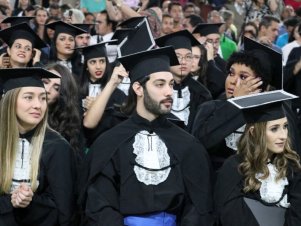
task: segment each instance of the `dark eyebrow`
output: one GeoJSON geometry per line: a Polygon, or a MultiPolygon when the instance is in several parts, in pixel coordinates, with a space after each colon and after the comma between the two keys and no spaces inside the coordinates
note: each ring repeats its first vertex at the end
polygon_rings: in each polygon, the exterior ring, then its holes
{"type": "MultiPolygon", "coordinates": [[[[23,96],[25,94],[35,95],[34,94],[33,92],[26,92],[24,94],[23,92],[23,96]]],[[[46,91],[44,92],[39,93],[39,96],[45,95],[46,93],[46,91]]]]}

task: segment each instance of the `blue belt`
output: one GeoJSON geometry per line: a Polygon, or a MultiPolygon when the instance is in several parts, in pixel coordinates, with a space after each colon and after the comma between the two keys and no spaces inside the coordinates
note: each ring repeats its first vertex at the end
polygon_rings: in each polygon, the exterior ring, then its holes
{"type": "Polygon", "coordinates": [[[124,218],[124,224],[127,226],[176,226],[176,217],[175,215],[164,212],[159,212],[161,213],[152,214],[137,216],[129,216],[124,218]]]}

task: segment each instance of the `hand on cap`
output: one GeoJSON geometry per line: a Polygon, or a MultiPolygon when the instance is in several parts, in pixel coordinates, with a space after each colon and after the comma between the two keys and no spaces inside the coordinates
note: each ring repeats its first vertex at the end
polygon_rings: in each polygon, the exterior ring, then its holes
{"type": "Polygon", "coordinates": [[[263,90],[260,87],[262,84],[261,78],[257,77],[255,77],[255,78],[250,76],[244,80],[240,80],[238,81],[234,90],[233,95],[235,97],[247,95],[252,94],[259,93],[263,90]]]}
{"type": "Polygon", "coordinates": [[[34,65],[39,62],[40,62],[41,55],[41,51],[38,49],[34,48],[33,51],[33,65],[34,65]]]}
{"type": "Polygon", "coordinates": [[[0,55],[0,68],[4,69],[9,67],[10,65],[10,60],[9,55],[8,57],[6,53],[4,53],[0,55]]]}
{"type": "Polygon", "coordinates": [[[128,74],[122,64],[120,64],[114,68],[111,78],[109,82],[111,84],[116,87],[122,82],[123,78],[128,76],[128,74]]]}

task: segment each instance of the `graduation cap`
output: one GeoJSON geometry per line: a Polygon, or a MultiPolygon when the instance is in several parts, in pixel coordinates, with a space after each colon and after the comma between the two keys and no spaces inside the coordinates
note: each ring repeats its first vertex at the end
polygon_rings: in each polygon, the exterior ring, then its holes
{"type": "Polygon", "coordinates": [[[147,50],[152,48],[155,46],[155,42],[151,31],[150,26],[146,17],[134,17],[126,21],[121,24],[126,30],[119,31],[115,36],[119,35],[118,40],[119,38],[119,43],[117,49],[118,55],[119,57],[147,50]]]}
{"type": "Polygon", "coordinates": [[[1,23],[10,23],[11,25],[12,26],[23,23],[29,23],[30,20],[36,17],[30,16],[32,17],[20,16],[21,17],[15,16],[11,16],[13,17],[8,17],[2,20],[1,23]]]}
{"type": "Polygon", "coordinates": [[[90,35],[91,30],[91,26],[96,24],[71,24],[74,25],[76,27],[81,29],[85,31],[85,33],[89,33],[90,35]]]}
{"type": "Polygon", "coordinates": [[[129,73],[130,78],[132,83],[149,75],[156,72],[161,72],[163,71],[170,72],[170,66],[178,65],[179,63],[177,57],[173,48],[171,46],[167,47],[149,50],[126,56],[119,58],[118,59],[129,73]]]}
{"type": "Polygon", "coordinates": [[[283,85],[282,66],[282,54],[274,50],[268,46],[262,44],[244,36],[244,51],[247,51],[257,57],[260,62],[263,69],[263,79],[266,79],[268,83],[275,87],[277,89],[282,89],[283,85]]]}
{"type": "Polygon", "coordinates": [[[198,33],[202,36],[206,36],[210,34],[219,34],[219,30],[220,26],[224,24],[225,23],[201,23],[199,24],[198,24],[195,28],[192,33],[198,33]]]}
{"type": "Polygon", "coordinates": [[[191,50],[192,46],[200,45],[200,44],[197,39],[195,39],[191,33],[187,30],[184,30],[180,31],[166,35],[156,39],[156,44],[161,47],[166,46],[172,46],[175,48],[173,49],[178,49],[183,48],[191,50]]]}
{"type": "Polygon", "coordinates": [[[45,42],[33,31],[27,23],[22,23],[5,29],[0,31],[0,38],[6,43],[10,46],[13,44],[16,39],[25,39],[31,42],[33,47],[39,49],[43,48],[47,46],[45,42]]]}
{"type": "Polygon", "coordinates": [[[227,100],[234,105],[242,110],[245,119],[247,123],[251,123],[264,122],[279,119],[285,117],[282,105],[283,101],[298,98],[298,97],[292,94],[288,93],[283,90],[277,90],[275,91],[265,92],[257,94],[248,95],[229,99],[227,100]]]}
{"type": "Polygon", "coordinates": [[[51,72],[39,67],[29,67],[25,68],[18,68],[0,69],[0,83],[3,90],[3,94],[10,90],[17,88],[26,87],[43,87],[44,89],[44,85],[41,79],[44,78],[60,78],[59,76],[51,72]]]}
{"type": "Polygon", "coordinates": [[[49,23],[45,25],[48,28],[55,30],[55,36],[61,33],[65,33],[74,36],[74,37],[83,33],[87,33],[86,31],[82,29],[71,24],[66,23],[62,21],[54,21],[56,22],[49,23]]]}
{"type": "Polygon", "coordinates": [[[115,30],[115,31],[111,39],[113,40],[117,40],[117,44],[119,45],[129,34],[131,30],[132,32],[133,28],[123,28],[119,29],[115,30]]]}
{"type": "Polygon", "coordinates": [[[89,46],[76,48],[76,49],[81,50],[82,50],[82,54],[84,55],[84,60],[87,61],[90,59],[94,58],[103,57],[107,56],[106,47],[107,43],[109,45],[116,44],[117,42],[117,40],[108,40],[110,41],[106,41],[92,45],[89,46]]]}

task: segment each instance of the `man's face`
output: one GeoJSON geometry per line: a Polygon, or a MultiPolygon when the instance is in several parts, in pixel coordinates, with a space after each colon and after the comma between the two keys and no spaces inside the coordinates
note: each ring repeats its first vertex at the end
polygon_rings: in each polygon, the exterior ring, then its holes
{"type": "Polygon", "coordinates": [[[264,26],[262,27],[264,35],[267,36],[270,41],[273,42],[275,41],[277,36],[278,36],[279,32],[279,23],[274,21],[272,21],[271,25],[269,27],[265,28],[264,26]]]}
{"type": "Polygon", "coordinates": [[[95,26],[97,34],[101,35],[102,36],[103,36],[111,32],[112,32],[112,28],[111,24],[108,24],[107,21],[107,15],[105,14],[99,13],[98,15],[97,13],[96,20],[96,24],[95,26]]]}
{"type": "Polygon", "coordinates": [[[190,20],[189,18],[185,18],[183,22],[183,27],[189,31],[191,33],[192,33],[194,29],[195,28],[191,25],[190,20]]]}
{"type": "Polygon", "coordinates": [[[171,71],[176,80],[180,79],[184,79],[190,72],[191,71],[193,58],[191,50],[183,48],[179,48],[181,49],[176,49],[175,51],[179,61],[180,65],[174,66],[171,67],[171,71]]]}
{"type": "Polygon", "coordinates": [[[173,18],[171,17],[164,17],[162,21],[162,33],[165,34],[169,34],[173,32],[174,22],[173,23],[173,18]]]}
{"type": "Polygon", "coordinates": [[[216,56],[217,55],[220,44],[220,35],[218,34],[212,33],[214,34],[210,34],[206,36],[206,41],[204,42],[209,43],[211,43],[213,46],[214,52],[214,56],[216,56]]]}
{"type": "Polygon", "coordinates": [[[170,11],[170,14],[172,18],[173,18],[175,23],[177,23],[181,22],[182,18],[183,18],[183,14],[182,7],[178,5],[173,5],[170,11]]]}
{"type": "Polygon", "coordinates": [[[85,33],[81,34],[77,36],[76,36],[75,40],[76,44],[76,47],[85,47],[89,46],[91,37],[92,36],[88,33],[85,33]]]}
{"type": "Polygon", "coordinates": [[[172,97],[173,91],[173,86],[174,82],[172,74],[169,72],[157,72],[152,74],[151,74],[149,79],[146,84],[143,91],[144,96],[143,101],[145,109],[150,113],[156,116],[168,114],[171,110],[173,101],[172,97]]]}

